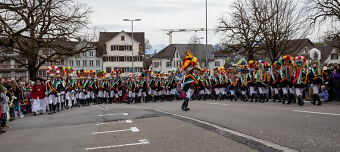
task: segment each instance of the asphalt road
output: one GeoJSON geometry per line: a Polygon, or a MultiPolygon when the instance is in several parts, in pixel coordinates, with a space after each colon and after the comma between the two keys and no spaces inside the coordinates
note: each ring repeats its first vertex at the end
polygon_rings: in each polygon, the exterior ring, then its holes
{"type": "Polygon", "coordinates": [[[340,151],[340,104],[324,104],[320,106],[314,106],[307,102],[303,107],[295,105],[283,105],[279,103],[251,103],[224,101],[192,101],[188,104],[191,110],[186,112],[179,109],[183,101],[161,102],[155,102],[128,105],[124,104],[110,104],[95,106],[82,107],[65,110],[59,113],[50,115],[28,116],[21,118],[9,123],[10,127],[5,134],[0,134],[0,151],[39,151],[43,152],[68,151],[167,151],[277,151],[275,144],[291,150],[302,151],[340,151]],[[238,133],[248,136],[239,135],[238,133]]]}

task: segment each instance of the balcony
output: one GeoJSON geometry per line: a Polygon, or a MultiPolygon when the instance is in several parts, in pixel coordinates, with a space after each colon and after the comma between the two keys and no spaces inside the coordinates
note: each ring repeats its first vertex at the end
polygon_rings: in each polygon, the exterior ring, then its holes
{"type": "Polygon", "coordinates": [[[26,68],[24,67],[19,67],[19,65],[1,65],[0,63],[0,71],[9,71],[9,70],[13,71],[14,69],[14,71],[19,70],[26,70],[26,68]]]}

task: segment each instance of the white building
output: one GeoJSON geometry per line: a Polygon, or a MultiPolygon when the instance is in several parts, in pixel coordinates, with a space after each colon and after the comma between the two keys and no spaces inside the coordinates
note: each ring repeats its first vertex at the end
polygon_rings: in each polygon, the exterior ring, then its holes
{"type": "Polygon", "coordinates": [[[206,68],[206,58],[208,61],[208,66],[211,70],[213,68],[215,64],[214,60],[213,51],[214,51],[212,45],[192,44],[171,44],[153,56],[152,57],[152,67],[153,71],[160,70],[158,71],[166,72],[170,71],[174,68],[178,69],[181,66],[186,54],[187,50],[189,50],[194,56],[198,58],[200,65],[201,66],[199,67],[206,68]]]}
{"type": "Polygon", "coordinates": [[[103,68],[107,73],[111,73],[112,70],[121,69],[126,73],[133,71],[132,67],[134,67],[134,72],[141,72],[143,69],[143,61],[145,50],[144,44],[145,40],[144,36],[144,32],[134,32],[134,38],[132,39],[132,34],[124,31],[119,32],[100,32],[99,43],[99,50],[102,55],[103,61],[103,68]],[[133,39],[133,49],[132,46],[132,41],[133,39]]]}
{"type": "MultiPolygon", "coordinates": [[[[67,67],[71,67],[74,69],[75,73],[78,71],[83,69],[88,71],[91,70],[98,71],[102,71],[103,69],[103,64],[102,66],[103,60],[103,59],[101,55],[99,54],[98,49],[97,47],[96,49],[90,50],[87,51],[77,55],[70,57],[69,56],[66,60],[66,65],[67,67]]],[[[95,45],[96,47],[96,43],[92,43],[95,45]]]]}

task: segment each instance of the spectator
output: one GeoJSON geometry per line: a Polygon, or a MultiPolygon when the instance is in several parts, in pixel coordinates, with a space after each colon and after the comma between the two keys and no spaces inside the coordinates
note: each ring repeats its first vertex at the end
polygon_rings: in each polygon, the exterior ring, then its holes
{"type": "Polygon", "coordinates": [[[9,109],[8,104],[9,99],[6,95],[6,93],[7,89],[1,85],[0,86],[0,103],[1,107],[0,105],[1,110],[0,115],[1,113],[0,122],[1,125],[0,130],[0,134],[4,132],[1,131],[1,128],[5,128],[9,127],[7,125],[7,117],[8,107],[9,109]]]}
{"type": "Polygon", "coordinates": [[[320,98],[321,102],[328,102],[329,96],[328,92],[325,85],[322,85],[321,88],[320,98]]]}
{"type": "Polygon", "coordinates": [[[338,102],[340,101],[340,65],[337,65],[335,71],[332,76],[334,84],[334,88],[333,91],[335,92],[335,96],[338,102]]]}

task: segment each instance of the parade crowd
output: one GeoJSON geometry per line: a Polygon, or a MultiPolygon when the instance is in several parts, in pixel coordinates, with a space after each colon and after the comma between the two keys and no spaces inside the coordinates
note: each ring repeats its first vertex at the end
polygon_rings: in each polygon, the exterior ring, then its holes
{"type": "Polygon", "coordinates": [[[48,81],[38,77],[34,82],[17,82],[16,80],[6,81],[0,79],[1,122],[0,134],[5,132],[4,128],[9,127],[8,122],[22,117],[26,114],[39,115],[46,113],[51,114],[76,107],[100,104],[126,103],[127,104],[154,101],[152,102],[161,101],[185,100],[182,105],[182,110],[189,111],[188,104],[190,100],[223,100],[265,103],[270,99],[285,104],[297,103],[298,105],[303,106],[306,99],[310,98],[313,105],[320,105],[324,102],[336,100],[340,102],[340,65],[336,64],[322,66],[319,61],[321,56],[320,50],[312,49],[310,53],[311,61],[302,56],[292,57],[288,55],[282,57],[281,61],[276,61],[271,65],[263,60],[253,61],[248,61],[241,59],[237,64],[226,69],[223,67],[214,67],[212,74],[209,69],[201,69],[197,60],[190,52],[188,52],[182,66],[183,71],[174,69],[166,73],[159,71],[152,71],[152,69],[144,71],[139,74],[130,73],[128,77],[121,77],[122,70],[118,69],[111,72],[108,78],[106,71],[80,70],[75,74],[72,67],[60,68],[56,66],[51,66],[47,69],[48,81]]]}

